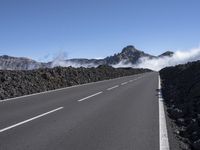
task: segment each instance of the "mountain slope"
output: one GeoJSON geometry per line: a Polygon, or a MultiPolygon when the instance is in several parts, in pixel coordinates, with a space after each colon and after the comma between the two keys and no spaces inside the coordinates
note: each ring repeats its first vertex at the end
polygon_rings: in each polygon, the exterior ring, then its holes
{"type": "Polygon", "coordinates": [[[156,57],[145,53],[142,51],[138,50],[133,46],[129,45],[131,46],[128,46],[122,49],[124,50],[120,51],[122,52],[114,55],[114,56],[107,57],[103,60],[105,60],[107,64],[112,65],[118,64],[119,62],[124,61],[126,63],[130,63],[134,64],[138,62],[136,61],[140,60],[138,59],[142,57],[154,58],[156,57]]]}
{"type": "Polygon", "coordinates": [[[170,57],[174,55],[174,52],[171,51],[167,51],[162,54],[157,57],[162,57],[169,56],[170,57]]]}
{"type": "Polygon", "coordinates": [[[43,68],[47,67],[47,64],[38,62],[27,58],[21,57],[13,57],[5,55],[1,56],[0,57],[0,69],[5,70],[30,70],[34,69],[43,68]]]}

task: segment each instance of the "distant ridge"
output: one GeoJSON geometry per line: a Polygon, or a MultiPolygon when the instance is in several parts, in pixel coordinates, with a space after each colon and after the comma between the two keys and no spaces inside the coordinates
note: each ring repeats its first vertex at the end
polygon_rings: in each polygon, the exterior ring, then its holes
{"type": "Polygon", "coordinates": [[[136,64],[140,58],[145,57],[150,58],[148,59],[163,57],[165,56],[170,57],[173,55],[173,52],[168,51],[158,56],[154,56],[137,49],[134,46],[130,45],[125,47],[124,47],[121,52],[113,55],[114,56],[109,56],[103,59],[85,59],[83,58],[79,59],[79,58],[64,60],[56,60],[51,62],[45,63],[36,61],[28,58],[20,57],[15,57],[6,55],[0,56],[0,69],[3,70],[30,70],[42,68],[49,68],[59,66],[68,67],[66,66],[79,67],[96,67],[100,65],[115,65],[123,61],[123,63],[128,64],[136,64]]]}
{"type": "Polygon", "coordinates": [[[174,52],[170,51],[167,51],[162,54],[158,56],[161,57],[170,56],[170,57],[174,55],[174,52]]]}

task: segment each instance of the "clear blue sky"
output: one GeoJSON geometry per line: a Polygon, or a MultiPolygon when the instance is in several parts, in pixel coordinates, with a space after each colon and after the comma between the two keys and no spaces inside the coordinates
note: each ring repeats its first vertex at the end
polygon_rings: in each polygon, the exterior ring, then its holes
{"type": "Polygon", "coordinates": [[[14,56],[24,56],[39,60],[45,59],[48,55],[51,56],[61,51],[67,53],[69,58],[80,57],[91,58],[104,57],[120,51],[125,45],[133,45],[137,48],[156,55],[166,50],[188,49],[199,46],[200,40],[200,0],[0,0],[0,55],[6,54],[14,56]]]}

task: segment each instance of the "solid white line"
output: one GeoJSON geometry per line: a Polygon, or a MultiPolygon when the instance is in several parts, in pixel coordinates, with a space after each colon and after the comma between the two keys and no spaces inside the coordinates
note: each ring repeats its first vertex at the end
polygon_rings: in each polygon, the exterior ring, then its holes
{"type": "Polygon", "coordinates": [[[128,81],[131,82],[133,82],[133,80],[128,81]]]}
{"type": "Polygon", "coordinates": [[[116,88],[120,86],[119,85],[115,85],[117,86],[114,86],[110,88],[107,89],[108,91],[116,88]]]}
{"type": "Polygon", "coordinates": [[[129,82],[123,82],[125,83],[121,83],[121,85],[124,85],[128,83],[129,82]]]}
{"type": "Polygon", "coordinates": [[[102,93],[102,91],[97,93],[96,93],[92,95],[86,97],[79,100],[78,101],[80,102],[87,99],[91,98],[98,95],[102,93]]]}
{"type": "Polygon", "coordinates": [[[63,107],[59,107],[59,108],[52,110],[48,112],[42,114],[29,119],[18,123],[5,128],[0,130],[0,134],[1,133],[8,130],[21,125],[29,122],[44,116],[59,110],[63,109],[63,107]]]}
{"type": "Polygon", "coordinates": [[[112,81],[128,77],[134,76],[138,76],[138,74],[134,74],[136,75],[125,76],[117,78],[105,80],[94,82],[93,82],[82,84],[71,86],[57,89],[53,90],[46,91],[37,93],[29,94],[30,95],[25,95],[17,97],[5,99],[4,100],[0,100],[0,104],[1,102],[5,102],[15,100],[17,99],[29,97],[42,94],[53,92],[64,90],[78,87],[90,85],[98,83],[104,83],[102,82],[112,81]]]}
{"type": "Polygon", "coordinates": [[[160,143],[160,150],[167,150],[171,149],[169,147],[169,143],[167,130],[166,121],[164,107],[164,105],[161,91],[161,87],[160,76],[158,78],[159,83],[158,81],[158,86],[159,94],[158,92],[159,108],[159,133],[160,133],[159,135],[160,139],[159,137],[160,143]]]}

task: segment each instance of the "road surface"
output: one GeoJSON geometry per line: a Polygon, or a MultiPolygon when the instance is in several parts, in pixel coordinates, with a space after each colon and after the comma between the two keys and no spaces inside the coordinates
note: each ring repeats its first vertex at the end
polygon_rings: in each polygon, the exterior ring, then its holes
{"type": "Polygon", "coordinates": [[[160,141],[159,140],[159,105],[157,92],[158,86],[158,73],[153,72],[110,80],[54,91],[0,102],[0,150],[159,150],[160,141]]]}

